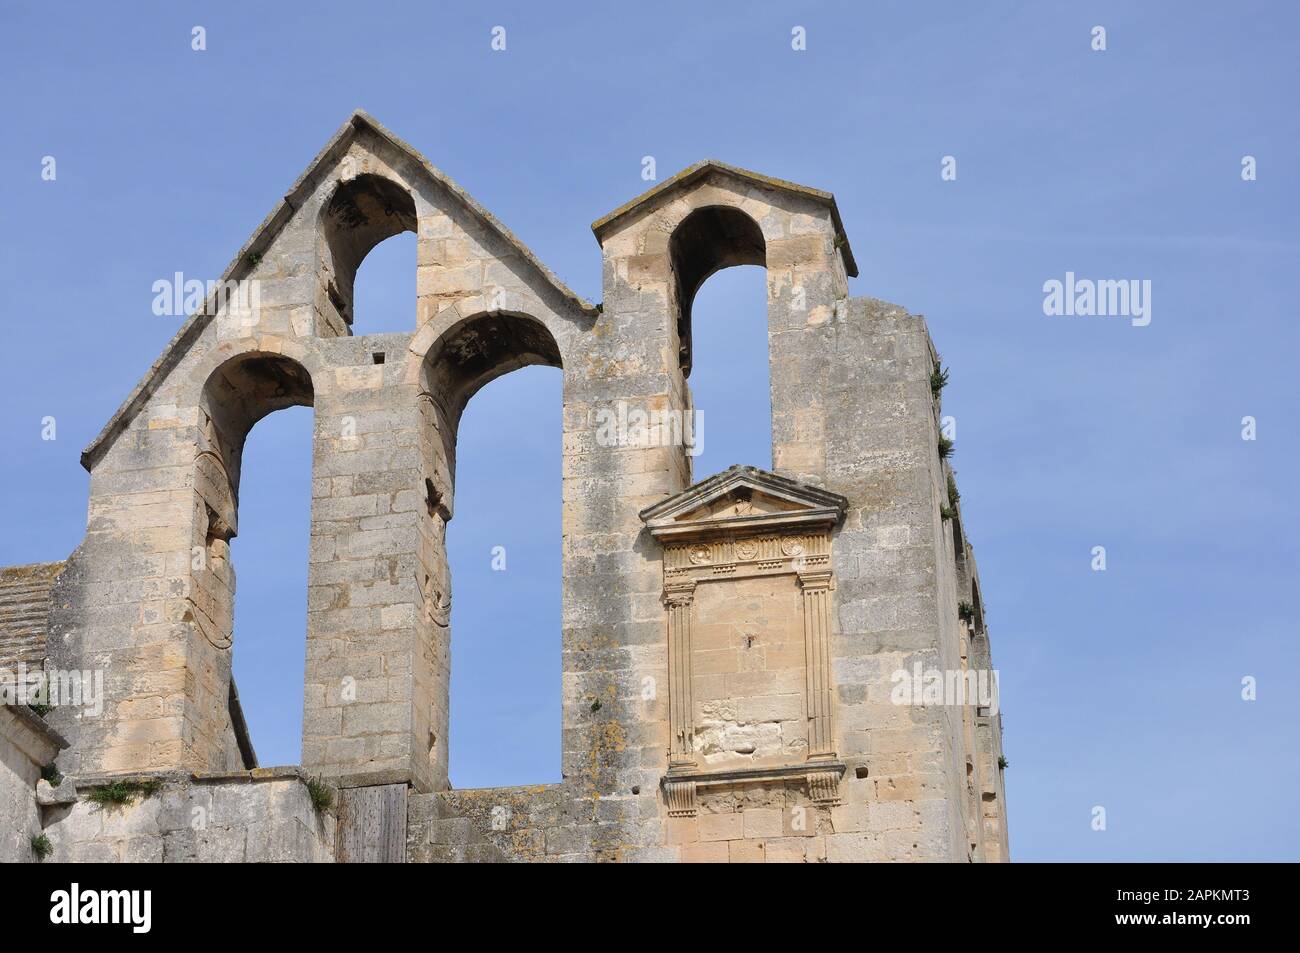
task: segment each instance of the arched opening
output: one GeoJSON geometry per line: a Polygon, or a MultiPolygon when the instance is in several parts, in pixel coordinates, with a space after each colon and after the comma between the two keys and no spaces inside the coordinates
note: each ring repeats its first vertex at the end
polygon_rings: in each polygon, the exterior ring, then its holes
{"type": "Polygon", "coordinates": [[[296,763],[300,749],[303,673],[305,663],[307,550],[309,523],[312,415],[310,410],[288,412],[259,429],[254,454],[245,454],[254,425],[276,411],[313,406],[314,394],[309,374],[299,363],[277,354],[251,353],[232,358],[212,374],[202,390],[199,441],[195,464],[195,531],[186,621],[192,622],[213,650],[206,664],[197,666],[200,702],[213,713],[204,723],[221,726],[208,741],[227,768],[256,766],[258,759],[247,722],[256,723],[262,758],[277,763],[296,763]],[[244,542],[236,548],[247,581],[243,591],[237,588],[231,541],[240,534],[242,517],[250,521],[244,542]],[[289,596],[294,590],[303,595],[296,601],[289,596]]]}
{"type": "Polygon", "coordinates": [[[739,463],[772,469],[770,372],[766,313],[767,295],[766,270],[757,266],[733,267],[706,280],[694,301],[694,351],[697,369],[690,379],[691,395],[699,418],[695,429],[699,452],[692,460],[695,481],[739,463]]]}
{"type": "Polygon", "coordinates": [[[322,285],[321,305],[326,327],[339,335],[408,330],[415,326],[416,236],[418,225],[415,203],[408,190],[378,175],[365,174],[341,183],[321,212],[322,244],[320,270],[322,285]],[[367,262],[365,278],[358,284],[358,273],[363,261],[367,262]],[[371,263],[371,252],[383,242],[384,248],[371,263]]]}
{"type": "Polygon", "coordinates": [[[451,706],[449,774],[454,787],[492,787],[560,781],[561,747],[561,373],[545,367],[529,367],[496,379],[473,398],[462,417],[457,444],[457,516],[447,531],[447,553],[456,592],[451,617],[451,706]]]}
{"type": "Polygon", "coordinates": [[[543,325],[525,316],[496,313],[471,318],[447,332],[434,347],[424,369],[422,404],[427,419],[425,460],[432,612],[436,655],[450,658],[448,743],[442,755],[454,787],[494,787],[561,780],[561,530],[562,376],[546,368],[560,368],[559,347],[543,325]]]}
{"type": "Polygon", "coordinates": [[[417,238],[413,232],[405,232],[381,242],[366,256],[357,273],[354,285],[354,313],[352,329],[353,336],[361,336],[407,330],[416,327],[417,303],[416,286],[417,262],[417,238]]]}
{"type": "Polygon", "coordinates": [[[738,463],[772,468],[771,404],[766,245],[759,225],[748,215],[729,206],[711,206],[695,210],[681,222],[671,236],[670,249],[678,308],[679,357],[683,374],[688,379],[696,420],[694,428],[697,439],[692,467],[694,481],[738,463]],[[708,368],[704,373],[694,372],[697,367],[708,368]]]}
{"type": "Polygon", "coordinates": [[[232,683],[238,687],[237,697],[254,748],[264,765],[301,764],[303,699],[305,678],[309,547],[311,520],[311,470],[314,415],[310,408],[292,407],[268,416],[253,429],[245,446],[242,465],[243,478],[239,504],[240,535],[231,544],[231,563],[239,569],[240,583],[235,592],[235,638],[232,647],[232,683]]]}

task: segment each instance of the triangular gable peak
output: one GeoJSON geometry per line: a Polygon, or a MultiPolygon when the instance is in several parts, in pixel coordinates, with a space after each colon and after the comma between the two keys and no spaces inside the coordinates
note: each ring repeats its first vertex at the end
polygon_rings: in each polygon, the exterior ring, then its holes
{"type": "Polygon", "coordinates": [[[754,467],[734,466],[642,511],[640,515],[652,536],[662,541],[682,541],[713,536],[746,535],[772,531],[779,532],[827,531],[842,520],[848,501],[839,494],[790,480],[754,467]]]}
{"type": "MultiPolygon", "coordinates": [[[[523,244],[515,235],[448,176],[428,162],[423,155],[360,108],[344,122],[235,255],[213,286],[219,289],[251,277],[265,253],[313,193],[322,176],[328,175],[362,133],[374,135],[418,166],[424,174],[514,251],[563,302],[590,319],[598,314],[596,307],[572,291],[523,244]]],[[[115,439],[131,422],[220,311],[222,291],[213,291],[200,307],[190,315],[115,414],[81,454],[81,464],[90,471],[115,439]]]]}
{"type": "Polygon", "coordinates": [[[594,222],[591,227],[598,241],[602,241],[618,225],[637,215],[644,215],[672,201],[678,194],[711,176],[721,176],[735,180],[747,186],[785,193],[816,202],[829,210],[846,273],[850,277],[857,277],[859,273],[833,193],[766,175],[711,159],[707,159],[691,165],[594,222]]]}

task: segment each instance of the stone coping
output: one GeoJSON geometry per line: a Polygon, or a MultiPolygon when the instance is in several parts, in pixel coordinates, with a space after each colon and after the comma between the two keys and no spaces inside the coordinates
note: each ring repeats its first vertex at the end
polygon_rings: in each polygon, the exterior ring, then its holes
{"type": "Polygon", "coordinates": [[[67,564],[67,560],[19,564],[0,566],[0,583],[24,582],[28,580],[43,581],[52,580],[67,564]]]}
{"type": "Polygon", "coordinates": [[[57,750],[69,748],[69,742],[59,733],[47,724],[42,717],[26,705],[17,705],[5,704],[3,708],[14,715],[20,724],[37,734],[57,750]]]}
{"type": "MultiPolygon", "coordinates": [[[[79,789],[98,787],[118,782],[143,781],[155,780],[204,784],[239,783],[251,783],[280,780],[296,780],[305,783],[314,777],[300,766],[261,767],[252,769],[228,771],[177,771],[173,770],[126,772],[100,772],[75,776],[71,779],[79,789]]],[[[322,779],[323,783],[333,783],[328,779],[322,779]]]]}

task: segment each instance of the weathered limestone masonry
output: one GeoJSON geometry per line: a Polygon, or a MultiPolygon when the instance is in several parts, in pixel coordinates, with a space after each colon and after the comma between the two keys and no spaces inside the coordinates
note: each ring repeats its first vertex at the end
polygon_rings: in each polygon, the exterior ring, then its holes
{"type": "Polygon", "coordinates": [[[126,804],[100,804],[90,797],[111,778],[81,778],[67,784],[75,790],[75,798],[49,799],[52,806],[43,809],[53,851],[49,858],[56,862],[275,862],[328,863],[334,860],[336,834],[334,816],[315,808],[299,768],[281,768],[213,774],[161,773],[153,777],[160,790],[136,795],[126,804]]]}
{"type": "MultiPolygon", "coordinates": [[[[22,622],[6,619],[0,578],[0,667],[25,659],[55,672],[102,672],[103,713],[59,704],[44,719],[69,745],[55,759],[67,782],[40,795],[40,819],[58,858],[144,860],[703,861],[1008,860],[997,708],[891,703],[896,670],[975,671],[992,667],[977,574],[938,441],[937,359],[922,319],[884,302],[847,296],[857,268],[832,195],[710,161],[693,166],[594,223],[603,258],[603,305],[596,307],[571,292],[493,217],[407,145],[360,111],[349,119],[271,213],[82,458],[91,475],[88,533],[67,562],[42,569],[53,588],[21,588],[22,622]],[[451,591],[444,536],[455,511],[456,440],[463,408],[486,382],[529,363],[563,369],[563,782],[535,787],[450,791],[447,769],[451,591]],[[315,427],[302,769],[258,769],[231,677],[236,574],[228,542],[237,533],[242,446],[261,417],[293,404],[314,407],[315,427]],[[654,414],[671,423],[692,410],[691,302],[710,274],[736,263],[767,267],[774,473],[740,465],[702,480],[680,441],[602,438],[602,415],[654,414]],[[351,335],[356,268],[379,241],[405,230],[417,234],[418,326],[405,333],[351,335]],[[114,806],[90,792],[143,776],[149,792],[114,806]]],[[[37,801],[31,765],[55,754],[41,751],[13,776],[37,801]]]]}
{"type": "Polygon", "coordinates": [[[34,839],[42,834],[42,820],[35,794],[44,766],[53,762],[57,752],[68,743],[45,724],[39,716],[26,706],[0,705],[0,863],[26,862],[35,859],[34,839]]]}

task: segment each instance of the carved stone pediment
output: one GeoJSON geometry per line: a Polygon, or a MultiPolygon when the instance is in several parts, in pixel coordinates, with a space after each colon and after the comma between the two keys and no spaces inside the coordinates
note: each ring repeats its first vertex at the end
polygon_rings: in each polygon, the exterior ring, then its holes
{"type": "Polygon", "coordinates": [[[734,466],[642,511],[640,515],[653,537],[665,542],[698,538],[805,530],[826,533],[841,519],[847,505],[846,499],[838,494],[796,482],[753,467],[734,466]]]}
{"type": "Polygon", "coordinates": [[[670,816],[694,814],[697,787],[743,781],[778,782],[793,776],[805,776],[814,802],[836,804],[843,765],[837,759],[833,732],[829,650],[832,590],[831,533],[848,506],[844,497],[754,468],[735,466],[641,512],[650,534],[663,545],[663,599],[666,614],[670,684],[670,766],[663,785],[670,816]]]}

